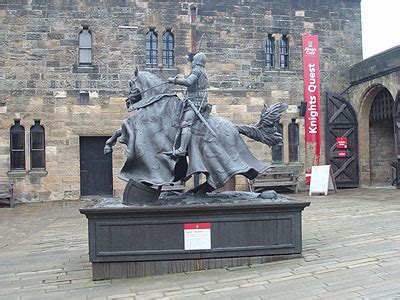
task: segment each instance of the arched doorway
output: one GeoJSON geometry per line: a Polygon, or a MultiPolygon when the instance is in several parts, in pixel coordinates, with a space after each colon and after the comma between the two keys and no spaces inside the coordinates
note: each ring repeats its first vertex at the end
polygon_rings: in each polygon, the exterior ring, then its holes
{"type": "Polygon", "coordinates": [[[393,112],[394,100],[391,94],[385,87],[381,87],[373,99],[369,115],[369,145],[370,167],[370,184],[373,186],[387,186],[391,185],[393,180],[392,175],[392,168],[391,164],[396,161],[396,156],[394,136],[393,117],[393,112]]]}

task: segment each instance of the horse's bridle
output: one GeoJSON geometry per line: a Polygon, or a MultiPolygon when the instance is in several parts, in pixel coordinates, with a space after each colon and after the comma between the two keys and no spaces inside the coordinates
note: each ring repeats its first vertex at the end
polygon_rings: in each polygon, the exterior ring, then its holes
{"type": "Polygon", "coordinates": [[[142,94],[143,94],[143,93],[152,89],[168,83],[168,81],[165,81],[161,83],[147,89],[139,93],[142,94]]]}
{"type": "Polygon", "coordinates": [[[140,91],[139,89],[135,87],[133,90],[131,90],[128,97],[125,101],[126,101],[126,105],[129,110],[130,106],[130,105],[138,102],[142,99],[142,95],[143,93],[152,89],[168,83],[168,81],[166,81],[151,87],[141,92],[140,91]]]}
{"type": "Polygon", "coordinates": [[[152,89],[168,83],[168,81],[166,81],[151,87],[141,92],[140,93],[139,89],[135,88],[132,90],[137,90],[138,92],[133,94],[135,95],[133,96],[137,96],[135,97],[127,96],[129,97],[125,100],[127,101],[131,99],[132,98],[138,98],[138,100],[134,102],[140,101],[139,100],[141,99],[141,95],[145,92],[146,92],[152,89]],[[140,95],[140,99],[139,97],[140,95]]]}

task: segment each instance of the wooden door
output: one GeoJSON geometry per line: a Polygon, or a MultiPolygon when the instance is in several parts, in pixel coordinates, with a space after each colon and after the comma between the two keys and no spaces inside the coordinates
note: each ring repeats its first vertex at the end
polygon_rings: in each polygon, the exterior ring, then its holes
{"type": "Polygon", "coordinates": [[[113,194],[112,173],[112,155],[104,155],[103,150],[106,140],[110,137],[80,137],[80,176],[81,196],[88,196],[99,195],[110,196],[113,194]]]}
{"type": "Polygon", "coordinates": [[[358,139],[358,124],[355,112],[352,106],[345,98],[340,95],[328,92],[326,96],[326,163],[331,165],[336,183],[338,188],[359,187],[358,139]],[[345,149],[338,145],[338,138],[345,138],[347,146],[345,149]]]}

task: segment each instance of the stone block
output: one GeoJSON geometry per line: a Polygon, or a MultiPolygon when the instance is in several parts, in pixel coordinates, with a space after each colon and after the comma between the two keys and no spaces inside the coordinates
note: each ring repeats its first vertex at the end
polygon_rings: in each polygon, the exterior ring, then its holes
{"type": "Polygon", "coordinates": [[[259,98],[253,97],[251,97],[250,100],[250,105],[255,106],[253,105],[261,106],[265,103],[264,100],[264,98],[260,97],[259,98]]]}
{"type": "Polygon", "coordinates": [[[284,99],[288,99],[289,97],[289,91],[285,90],[273,90],[271,93],[272,98],[284,99]]]}
{"type": "Polygon", "coordinates": [[[58,106],[60,107],[55,107],[55,112],[58,116],[59,115],[67,114],[68,110],[68,107],[66,106],[58,106]]]}
{"type": "Polygon", "coordinates": [[[314,29],[314,23],[310,22],[305,22],[307,21],[303,22],[303,25],[304,29],[314,29]]]}
{"type": "Polygon", "coordinates": [[[67,95],[66,91],[54,91],[53,94],[54,92],[54,97],[57,98],[66,98],[67,96],[67,95]]]}
{"type": "Polygon", "coordinates": [[[42,35],[38,33],[27,33],[26,36],[26,40],[40,40],[42,39],[42,35]]]}
{"type": "Polygon", "coordinates": [[[55,32],[51,32],[47,34],[48,39],[53,40],[60,40],[64,39],[64,35],[63,33],[55,32]]]}

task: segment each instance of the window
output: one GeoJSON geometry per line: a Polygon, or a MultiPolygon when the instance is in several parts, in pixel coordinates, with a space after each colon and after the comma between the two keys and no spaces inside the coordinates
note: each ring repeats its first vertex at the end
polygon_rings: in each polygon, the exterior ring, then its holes
{"type": "Polygon", "coordinates": [[[154,29],[150,29],[146,34],[146,66],[149,67],[154,68],[158,66],[158,41],[157,34],[154,29]]]}
{"type": "Polygon", "coordinates": [[[167,30],[163,35],[163,52],[162,56],[163,60],[163,65],[169,67],[175,66],[174,65],[174,36],[171,31],[172,30],[167,30]]]}
{"type": "Polygon", "coordinates": [[[87,25],[83,25],[83,28],[79,34],[79,65],[91,65],[92,63],[92,35],[90,31],[89,30],[89,26],[87,25]]]}
{"type": "MultiPolygon", "coordinates": [[[[272,147],[272,162],[275,163],[282,163],[283,161],[283,145],[275,145],[273,146],[272,147]]],[[[278,132],[282,134],[282,125],[277,123],[275,126],[277,127],[278,131],[278,132]]]]}
{"type": "Polygon", "coordinates": [[[81,91],[79,95],[79,100],[79,104],[89,104],[90,100],[90,97],[89,92],[81,91]]]}
{"type": "Polygon", "coordinates": [[[15,125],[12,126],[10,130],[10,153],[11,161],[10,170],[25,170],[25,131],[24,127],[20,125],[20,121],[15,119],[15,125]]]}
{"type": "Polygon", "coordinates": [[[31,127],[30,132],[30,143],[31,165],[31,169],[45,169],[45,132],[44,127],[40,125],[40,121],[39,120],[35,120],[34,126],[31,127]]]}
{"type": "Polygon", "coordinates": [[[292,119],[292,122],[289,124],[288,129],[288,133],[289,153],[289,162],[298,162],[299,160],[299,129],[298,124],[295,123],[296,119],[292,119]]]}
{"type": "Polygon", "coordinates": [[[280,41],[280,48],[279,46],[280,54],[280,68],[283,69],[288,69],[289,67],[289,41],[287,36],[285,35],[283,35],[280,41]]]}
{"type": "Polygon", "coordinates": [[[271,34],[268,34],[266,42],[266,65],[268,70],[270,70],[274,68],[275,63],[275,41],[271,34]]]}

